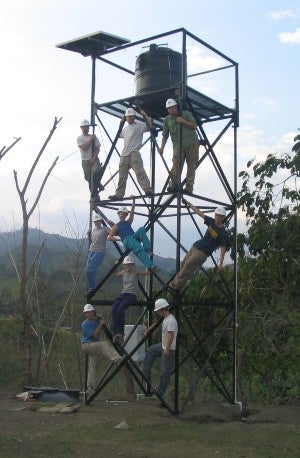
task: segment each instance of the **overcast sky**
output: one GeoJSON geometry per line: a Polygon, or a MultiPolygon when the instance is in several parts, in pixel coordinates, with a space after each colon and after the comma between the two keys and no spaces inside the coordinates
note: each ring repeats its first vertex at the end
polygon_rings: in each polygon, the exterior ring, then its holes
{"type": "MultiPolygon", "coordinates": [[[[10,145],[16,136],[23,139],[0,161],[0,232],[21,226],[21,211],[13,177],[13,169],[17,170],[21,186],[33,160],[46,138],[56,116],[62,119],[47,149],[27,197],[30,206],[41,180],[56,156],[60,159],[47,184],[38,208],[31,220],[31,227],[41,227],[44,231],[70,235],[66,230],[66,218],[78,225],[78,233],[83,234],[87,224],[89,211],[87,183],[83,179],[76,139],[80,133],[79,124],[82,118],[89,118],[91,85],[91,60],[76,53],[58,49],[57,44],[100,31],[127,38],[132,42],[183,27],[239,64],[240,124],[238,131],[238,169],[243,169],[250,158],[264,159],[268,153],[290,152],[299,127],[300,9],[299,1],[291,0],[204,0],[124,1],[74,0],[11,0],[0,5],[1,58],[2,62],[0,94],[1,98],[1,123],[0,148],[10,145]]],[[[134,95],[134,82],[132,77],[119,76],[102,65],[97,70],[96,101],[100,103],[134,95]]],[[[197,89],[209,96],[230,106],[235,105],[231,75],[223,79],[206,77],[196,83],[197,89]]],[[[193,43],[189,43],[188,53],[189,69],[199,71],[221,62],[215,56],[193,47],[193,43]]],[[[199,193],[224,200],[215,181],[211,167],[197,173],[199,193]]],[[[232,146],[230,138],[224,138],[216,150],[232,183],[232,146]]],[[[145,51],[141,46],[131,51],[124,51],[118,58],[122,64],[134,71],[136,56],[145,51]]],[[[104,161],[110,145],[98,125],[96,132],[102,144],[101,157],[104,161]]],[[[162,243],[155,251],[162,256],[174,256],[174,247],[162,243]]],[[[173,37],[159,42],[175,49],[181,45],[173,37]]],[[[103,193],[103,198],[115,192],[116,178],[103,193]]],[[[117,158],[107,170],[106,180],[117,170],[117,158]]],[[[186,233],[189,241],[197,238],[196,230],[189,228],[186,233]]],[[[171,146],[169,141],[165,155],[167,162],[171,164],[171,146]]],[[[105,120],[111,133],[115,132],[114,120],[105,120]]],[[[218,129],[213,126],[209,130],[213,139],[218,129]]],[[[144,154],[145,166],[148,167],[148,150],[144,154]]],[[[121,140],[118,146],[121,151],[121,140]]]]}

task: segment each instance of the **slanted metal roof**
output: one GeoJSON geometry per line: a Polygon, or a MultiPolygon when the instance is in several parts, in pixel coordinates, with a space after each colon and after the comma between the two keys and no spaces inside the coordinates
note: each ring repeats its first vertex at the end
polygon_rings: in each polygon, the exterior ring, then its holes
{"type": "Polygon", "coordinates": [[[64,49],[70,51],[77,52],[85,56],[90,56],[100,54],[104,52],[109,49],[125,44],[130,43],[130,40],[100,31],[95,33],[88,35],[56,45],[56,47],[64,49]]]}
{"type": "MultiPolygon", "coordinates": [[[[123,117],[125,110],[129,107],[133,107],[138,113],[140,108],[144,109],[153,120],[154,127],[162,128],[163,118],[167,115],[167,111],[165,107],[165,103],[168,98],[178,99],[179,87],[175,87],[140,95],[96,105],[99,110],[119,118],[123,117]]],[[[186,102],[182,108],[193,112],[196,115],[198,124],[218,120],[232,118],[235,110],[224,105],[187,86],[187,93],[186,102]]]]}

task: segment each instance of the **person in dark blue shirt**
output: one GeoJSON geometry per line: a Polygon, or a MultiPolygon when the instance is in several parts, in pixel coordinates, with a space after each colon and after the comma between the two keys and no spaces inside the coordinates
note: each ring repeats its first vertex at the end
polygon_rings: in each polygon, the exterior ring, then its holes
{"type": "Polygon", "coordinates": [[[181,293],[184,289],[188,281],[192,276],[203,264],[206,260],[216,249],[220,247],[220,257],[217,270],[222,271],[225,253],[228,246],[228,234],[223,226],[223,222],[226,215],[226,211],[224,207],[220,207],[216,208],[214,218],[207,216],[203,212],[188,201],[184,201],[194,212],[204,219],[204,222],[208,227],[203,238],[195,242],[186,255],[181,264],[181,268],[172,281],[169,283],[168,288],[173,294],[181,293]]]}

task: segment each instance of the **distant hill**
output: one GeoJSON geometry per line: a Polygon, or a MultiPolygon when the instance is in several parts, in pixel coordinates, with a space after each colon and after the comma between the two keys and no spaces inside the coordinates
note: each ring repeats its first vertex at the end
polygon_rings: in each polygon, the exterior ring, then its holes
{"type": "MultiPolygon", "coordinates": [[[[28,239],[28,249],[29,259],[33,259],[35,253],[38,246],[45,240],[45,245],[40,266],[41,270],[47,273],[67,268],[70,262],[70,257],[80,252],[80,256],[85,258],[88,251],[88,243],[87,238],[75,239],[55,234],[46,233],[38,229],[30,228],[28,239]]],[[[0,232],[0,264],[7,269],[13,266],[9,251],[13,253],[14,259],[19,259],[21,250],[22,234],[22,229],[11,232],[0,232]]],[[[172,273],[175,269],[175,259],[162,257],[154,255],[154,261],[165,273],[172,273]]],[[[109,264],[119,258],[119,254],[112,242],[109,241],[105,263],[109,264]]],[[[141,264],[137,259],[137,265],[141,264]]]]}

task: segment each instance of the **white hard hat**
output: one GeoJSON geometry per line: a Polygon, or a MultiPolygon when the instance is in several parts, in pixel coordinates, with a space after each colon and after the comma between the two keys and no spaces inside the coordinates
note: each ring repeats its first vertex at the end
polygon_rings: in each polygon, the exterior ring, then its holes
{"type": "Polygon", "coordinates": [[[177,104],[177,102],[173,99],[168,99],[166,102],[166,108],[170,108],[170,107],[178,105],[177,104]]]}
{"type": "Polygon", "coordinates": [[[220,206],[219,208],[218,206],[215,210],[215,214],[220,215],[224,217],[226,216],[226,211],[224,207],[220,206]]]}
{"type": "Polygon", "coordinates": [[[127,108],[125,112],[125,116],[136,116],[136,113],[134,109],[132,108],[127,108]]]}
{"type": "Polygon", "coordinates": [[[90,126],[90,122],[86,119],[83,119],[80,124],[80,127],[89,126],[90,126]]]}
{"type": "Polygon", "coordinates": [[[156,300],[155,305],[154,312],[158,311],[159,310],[164,308],[168,308],[169,306],[169,304],[166,299],[161,298],[156,300]]]}
{"type": "Polygon", "coordinates": [[[128,207],[119,207],[117,214],[118,213],[123,212],[128,214],[129,212],[127,208],[128,207]]]}
{"type": "Polygon", "coordinates": [[[91,304],[87,304],[84,306],[83,313],[93,311],[95,311],[95,309],[91,304]]]}
{"type": "Polygon", "coordinates": [[[96,212],[93,212],[92,222],[93,220],[93,222],[98,221],[102,220],[101,219],[100,215],[96,212]]]}
{"type": "Polygon", "coordinates": [[[134,261],[132,257],[130,256],[126,256],[123,261],[123,265],[128,264],[134,264],[134,261]]]}

